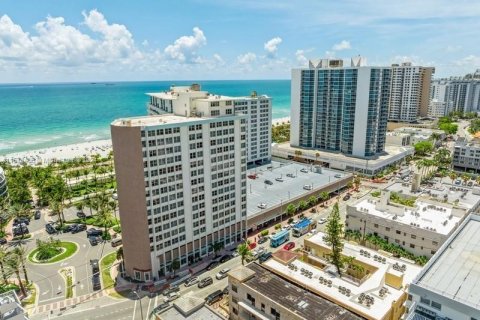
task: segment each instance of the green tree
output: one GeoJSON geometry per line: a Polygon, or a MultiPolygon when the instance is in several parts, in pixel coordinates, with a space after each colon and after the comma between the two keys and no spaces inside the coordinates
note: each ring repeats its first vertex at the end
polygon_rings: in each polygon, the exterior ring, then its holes
{"type": "Polygon", "coordinates": [[[178,258],[177,258],[172,261],[170,266],[170,270],[173,271],[173,277],[175,277],[176,272],[180,267],[181,266],[180,262],[178,258]]]}
{"type": "Polygon", "coordinates": [[[294,155],[295,153],[295,157],[297,160],[300,159],[301,155],[302,157],[302,152],[299,150],[295,150],[294,155]]]}
{"type": "Polygon", "coordinates": [[[241,243],[237,248],[237,251],[241,258],[242,265],[244,265],[244,261],[250,256],[252,255],[250,249],[250,248],[247,242],[243,242],[245,243],[241,243]]]}
{"type": "Polygon", "coordinates": [[[290,204],[286,207],[286,211],[288,215],[293,216],[297,209],[295,205],[294,204],[290,204]]]}
{"type": "Polygon", "coordinates": [[[308,202],[309,206],[313,206],[317,203],[317,199],[316,197],[312,195],[312,197],[311,195],[308,199],[308,202]]]}
{"type": "Polygon", "coordinates": [[[338,202],[333,206],[332,211],[329,216],[325,228],[325,235],[324,240],[331,248],[331,252],[329,255],[329,260],[337,269],[339,276],[341,276],[341,270],[343,266],[342,255],[344,244],[342,240],[343,234],[343,225],[340,218],[338,202]]]}
{"type": "Polygon", "coordinates": [[[301,200],[298,205],[298,207],[302,210],[306,210],[304,209],[308,208],[308,205],[306,201],[302,200],[301,200]]]}
{"type": "Polygon", "coordinates": [[[27,254],[25,248],[21,245],[19,246],[14,248],[13,253],[16,254],[17,257],[20,264],[22,268],[25,280],[27,284],[29,283],[27,271],[26,266],[26,258],[27,254]]]}
{"type": "Polygon", "coordinates": [[[353,183],[355,187],[355,190],[358,190],[361,184],[361,178],[357,175],[356,175],[353,180],[353,183]]]}
{"type": "Polygon", "coordinates": [[[213,251],[215,255],[216,258],[218,253],[218,252],[224,248],[224,243],[222,242],[213,242],[215,243],[210,243],[210,251],[213,251]]]}
{"type": "Polygon", "coordinates": [[[451,179],[453,185],[455,179],[457,178],[457,174],[453,171],[452,170],[449,174],[449,178],[451,179]]]}
{"type": "Polygon", "coordinates": [[[432,152],[433,150],[433,144],[429,141],[421,141],[419,142],[418,142],[414,145],[415,153],[416,154],[420,156],[424,156],[432,152]]]}
{"type": "Polygon", "coordinates": [[[6,264],[11,271],[17,276],[17,280],[19,284],[22,293],[24,297],[28,295],[27,294],[22,280],[20,274],[20,268],[21,262],[18,256],[12,251],[7,254],[6,260],[6,264]]]}
{"type": "Polygon", "coordinates": [[[6,265],[7,252],[3,246],[0,246],[0,269],[2,273],[2,277],[4,281],[4,284],[8,284],[8,277],[5,269],[6,265]]]}
{"type": "Polygon", "coordinates": [[[319,196],[319,197],[323,203],[324,202],[327,201],[329,197],[329,193],[325,191],[324,191],[320,193],[319,196]]]}

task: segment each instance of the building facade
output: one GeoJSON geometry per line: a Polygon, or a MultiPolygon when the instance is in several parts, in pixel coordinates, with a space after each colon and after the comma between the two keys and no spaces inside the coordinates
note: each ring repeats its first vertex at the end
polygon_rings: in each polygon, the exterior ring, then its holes
{"type": "Polygon", "coordinates": [[[430,98],[430,91],[431,79],[434,72],[434,68],[430,67],[412,66],[412,64],[407,62],[400,65],[396,64],[392,65],[391,87],[388,117],[389,121],[402,122],[415,122],[419,116],[427,116],[428,112],[428,106],[430,98]]]}
{"type": "Polygon", "coordinates": [[[353,58],[350,67],[343,67],[343,61],[334,59],[323,59],[309,62],[309,68],[297,69],[292,69],[291,109],[291,133],[290,142],[293,147],[319,149],[331,152],[337,152],[356,157],[372,157],[384,151],[388,111],[389,95],[391,80],[391,69],[387,67],[367,67],[361,58],[353,58]]]}
{"type": "Polygon", "coordinates": [[[358,232],[364,237],[369,234],[373,234],[401,247],[417,256],[424,256],[429,257],[433,256],[461,222],[467,214],[467,210],[458,208],[448,204],[425,200],[417,201],[414,207],[408,207],[390,202],[390,192],[385,192],[379,199],[375,198],[363,199],[352,205],[347,205],[346,229],[358,232]]]}
{"type": "Polygon", "coordinates": [[[169,91],[157,93],[147,93],[150,99],[147,107],[149,115],[155,115],[167,113],[171,113],[181,116],[191,116],[200,115],[215,116],[222,113],[222,109],[230,110],[234,114],[240,113],[248,115],[247,122],[247,161],[249,165],[266,163],[271,160],[271,147],[272,99],[265,95],[259,95],[254,91],[250,96],[242,97],[232,97],[217,95],[202,91],[198,84],[193,84],[190,86],[172,86],[169,91]],[[205,110],[210,110],[211,107],[211,114],[205,114],[205,110]]]}
{"type": "Polygon", "coordinates": [[[452,163],[455,170],[464,171],[479,173],[480,171],[480,143],[472,142],[461,141],[457,141],[454,148],[452,163]]]}
{"type": "Polygon", "coordinates": [[[0,166],[0,197],[3,197],[7,195],[7,183],[6,176],[4,171],[0,166]]]}
{"type": "MultiPolygon", "coordinates": [[[[111,129],[118,194],[119,209],[122,225],[124,256],[126,271],[133,279],[144,281],[154,281],[172,272],[172,262],[179,260],[181,269],[205,256],[212,250],[212,244],[219,242],[226,246],[241,240],[245,236],[246,218],[246,131],[247,115],[234,115],[232,103],[216,117],[184,117],[171,114],[121,119],[112,122],[111,129]]],[[[210,115],[212,110],[204,109],[202,113],[210,115]]]]}
{"type": "Polygon", "coordinates": [[[480,288],[477,283],[480,268],[476,261],[480,253],[479,247],[480,237],[480,215],[471,215],[464,220],[457,230],[430,260],[419,274],[413,281],[409,289],[409,297],[407,304],[409,311],[409,316],[405,319],[412,320],[444,319],[467,320],[480,319],[480,311],[478,299],[480,288]]]}

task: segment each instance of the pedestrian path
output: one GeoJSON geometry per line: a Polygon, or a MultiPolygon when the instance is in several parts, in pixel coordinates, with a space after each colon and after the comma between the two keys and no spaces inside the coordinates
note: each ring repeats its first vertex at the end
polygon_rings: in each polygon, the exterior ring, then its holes
{"type": "Polygon", "coordinates": [[[95,300],[104,296],[108,295],[109,290],[103,290],[101,291],[76,297],[75,298],[67,299],[47,304],[35,306],[27,310],[29,314],[34,314],[41,313],[58,310],[61,311],[65,310],[68,307],[74,307],[79,304],[86,302],[95,300]]]}

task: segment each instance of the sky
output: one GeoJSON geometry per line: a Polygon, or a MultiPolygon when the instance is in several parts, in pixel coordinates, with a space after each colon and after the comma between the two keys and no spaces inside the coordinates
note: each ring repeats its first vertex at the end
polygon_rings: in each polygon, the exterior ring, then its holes
{"type": "Polygon", "coordinates": [[[260,79],[289,79],[292,68],[305,66],[309,59],[331,57],[347,59],[359,55],[366,57],[369,65],[386,65],[404,62],[436,67],[436,77],[460,76],[480,68],[480,1],[422,0],[383,1],[379,0],[294,0],[186,0],[182,1],[152,0],[67,1],[63,0],[0,0],[0,83],[103,81],[260,79]]]}

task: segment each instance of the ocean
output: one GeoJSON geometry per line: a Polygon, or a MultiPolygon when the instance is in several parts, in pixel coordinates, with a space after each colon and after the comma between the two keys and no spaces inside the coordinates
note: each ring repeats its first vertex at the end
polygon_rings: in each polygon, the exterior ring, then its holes
{"type": "MultiPolygon", "coordinates": [[[[21,84],[0,85],[0,156],[10,153],[110,138],[109,124],[116,118],[134,116],[146,115],[147,92],[157,92],[167,90],[172,85],[190,85],[192,81],[158,81],[154,82],[125,82],[91,83],[37,84],[19,85],[21,84]]],[[[272,114],[274,119],[290,116],[290,80],[246,80],[244,81],[193,81],[200,84],[204,90],[217,94],[233,96],[248,96],[254,89],[259,94],[265,94],[273,97],[273,107],[272,114]]]]}

